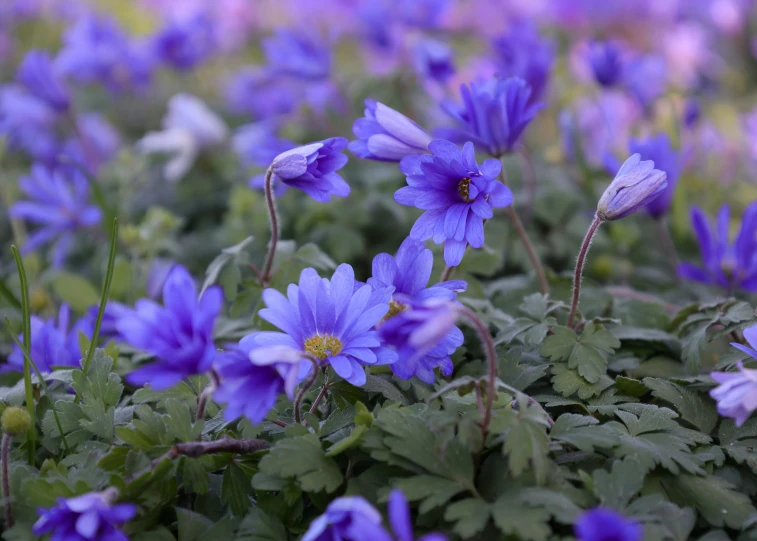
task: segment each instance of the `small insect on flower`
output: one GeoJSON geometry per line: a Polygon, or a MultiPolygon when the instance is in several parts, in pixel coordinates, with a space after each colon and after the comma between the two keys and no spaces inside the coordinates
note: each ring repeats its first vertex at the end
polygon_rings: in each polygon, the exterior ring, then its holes
{"type": "Polygon", "coordinates": [[[602,221],[610,221],[620,219],[633,213],[652,202],[667,186],[667,176],[665,172],[656,169],[653,160],[642,161],[638,153],[628,158],[620,168],[614,179],[607,188],[598,202],[597,215],[602,221]]]}
{"type": "Polygon", "coordinates": [[[619,541],[641,541],[643,534],[643,527],[638,522],[631,520],[614,510],[600,507],[585,511],[574,524],[574,532],[579,541],[604,541],[608,540],[619,541]]]}
{"type": "MultiPolygon", "coordinates": [[[[718,412],[721,416],[734,419],[736,426],[741,426],[757,408],[757,370],[744,368],[743,363],[738,362],[738,372],[711,372],[711,376],[719,385],[710,391],[710,396],[716,400],[718,412]]],[[[754,349],[757,345],[757,325],[743,330],[743,335],[751,347],[746,346],[739,343],[731,343],[731,345],[751,356],[753,359],[757,359],[757,353],[754,349]]]]}
{"type": "Polygon", "coordinates": [[[444,258],[447,266],[457,266],[461,262],[467,245],[477,249],[484,245],[484,221],[493,217],[493,208],[506,207],[512,203],[512,192],[497,179],[502,166],[499,160],[491,159],[484,161],[481,166],[477,165],[473,144],[469,142],[461,149],[449,141],[437,140],[428,145],[433,155],[409,156],[401,161],[400,168],[407,177],[407,186],[399,189],[395,194],[395,200],[401,204],[426,210],[412,227],[410,237],[420,241],[432,238],[436,244],[444,243],[444,258]]]}

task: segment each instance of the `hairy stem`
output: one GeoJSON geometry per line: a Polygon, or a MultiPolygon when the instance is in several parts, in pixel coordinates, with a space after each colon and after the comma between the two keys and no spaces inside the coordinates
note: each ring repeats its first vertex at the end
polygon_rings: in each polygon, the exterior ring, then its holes
{"type": "Polygon", "coordinates": [[[596,213],[581,245],[579,253],[576,262],[574,275],[572,301],[570,310],[567,321],[567,326],[572,327],[578,307],[580,297],[581,283],[584,265],[591,243],[596,232],[602,221],[596,213]]]}
{"type": "Polygon", "coordinates": [[[255,439],[235,439],[227,437],[220,438],[222,439],[212,441],[190,442],[180,443],[173,445],[167,453],[156,460],[153,464],[157,464],[165,458],[173,459],[183,456],[195,458],[208,454],[222,453],[246,454],[270,448],[269,443],[263,440],[255,439]]]}
{"type": "Polygon", "coordinates": [[[294,409],[294,419],[297,424],[302,424],[301,411],[301,403],[306,393],[318,377],[318,361],[314,358],[309,356],[306,358],[313,363],[313,369],[310,376],[302,386],[296,397],[293,405],[294,409]]]}
{"type": "Polygon", "coordinates": [[[488,431],[488,428],[491,421],[492,410],[496,394],[497,360],[496,349],[489,328],[473,311],[466,307],[461,307],[460,313],[473,327],[477,333],[484,347],[487,359],[488,373],[486,393],[486,402],[484,410],[484,415],[481,424],[481,429],[485,440],[488,431]]]}
{"type": "MultiPolygon", "coordinates": [[[[526,251],[529,259],[535,271],[541,294],[549,294],[549,288],[542,264],[514,207],[514,203],[507,206],[507,212],[526,251]]],[[[504,164],[500,174],[501,180],[503,184],[507,185],[504,167],[504,164]]]]}
{"type": "Polygon", "coordinates": [[[5,513],[5,524],[7,530],[13,527],[13,515],[10,490],[9,467],[9,453],[12,436],[4,432],[2,438],[0,454],[0,459],[2,462],[2,484],[5,513]]]}
{"type": "Polygon", "coordinates": [[[448,280],[456,267],[454,267],[446,266],[440,278],[439,282],[444,282],[448,280]]]}
{"type": "Polygon", "coordinates": [[[309,413],[313,414],[316,412],[319,405],[323,398],[326,396],[329,385],[329,382],[325,382],[321,388],[319,393],[310,408],[309,413]]]}
{"type": "Polygon", "coordinates": [[[271,239],[269,244],[269,248],[263,268],[261,272],[262,277],[261,280],[263,286],[267,286],[270,279],[271,271],[279,237],[279,228],[278,217],[272,185],[273,178],[273,171],[270,166],[266,172],[265,181],[265,196],[267,204],[270,224],[271,228],[271,239]]]}

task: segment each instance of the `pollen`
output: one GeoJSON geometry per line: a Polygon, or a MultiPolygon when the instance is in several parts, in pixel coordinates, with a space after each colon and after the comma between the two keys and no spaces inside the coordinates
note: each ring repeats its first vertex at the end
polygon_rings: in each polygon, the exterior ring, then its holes
{"type": "Polygon", "coordinates": [[[342,342],[337,338],[329,334],[317,334],[305,340],[304,345],[304,350],[308,353],[317,358],[323,360],[330,356],[334,356],[339,354],[343,348],[342,342]]]}
{"type": "Polygon", "coordinates": [[[465,178],[461,179],[458,185],[458,192],[461,198],[466,202],[470,202],[469,193],[469,188],[471,179],[467,177],[463,177],[465,178]]]}
{"type": "Polygon", "coordinates": [[[408,306],[395,300],[391,300],[389,304],[389,310],[386,315],[382,319],[383,322],[395,316],[401,312],[407,310],[408,306]]]}

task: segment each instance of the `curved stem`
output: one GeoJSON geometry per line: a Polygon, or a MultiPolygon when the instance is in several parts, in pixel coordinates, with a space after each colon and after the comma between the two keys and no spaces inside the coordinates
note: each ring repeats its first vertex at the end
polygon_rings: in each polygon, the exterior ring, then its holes
{"type": "Polygon", "coordinates": [[[481,429],[485,440],[488,431],[488,427],[491,421],[492,410],[496,394],[497,362],[497,358],[495,345],[488,327],[473,311],[466,307],[463,307],[459,309],[461,315],[468,320],[476,331],[484,346],[487,359],[488,373],[486,396],[486,401],[483,419],[481,423],[481,429]]]}
{"type": "Polygon", "coordinates": [[[591,243],[596,232],[602,221],[596,213],[591,224],[582,243],[576,262],[574,276],[572,301],[570,310],[567,321],[567,326],[572,327],[578,307],[580,296],[581,283],[584,265],[591,243]]]}
{"type": "Polygon", "coordinates": [[[265,196],[267,204],[270,224],[271,226],[271,238],[265,263],[261,272],[262,277],[261,280],[263,286],[267,286],[270,279],[271,270],[279,236],[279,229],[278,218],[273,190],[272,183],[273,172],[270,166],[266,173],[264,186],[265,188],[265,196]]]}
{"type": "Polygon", "coordinates": [[[0,454],[0,459],[2,462],[2,486],[5,511],[5,523],[6,529],[10,529],[13,525],[13,515],[10,490],[9,467],[9,455],[10,445],[12,437],[7,433],[3,432],[0,454]]]}
{"type": "Polygon", "coordinates": [[[439,281],[442,282],[448,281],[452,273],[456,267],[454,267],[446,266],[441,276],[439,281]]]}
{"type": "Polygon", "coordinates": [[[313,370],[310,376],[303,386],[301,386],[300,390],[295,399],[294,404],[294,419],[297,424],[302,424],[302,421],[300,409],[301,403],[306,393],[318,377],[318,363],[316,359],[308,356],[309,357],[305,357],[313,363],[313,370]]]}
{"type": "Polygon", "coordinates": [[[323,398],[325,397],[329,386],[328,382],[325,382],[321,388],[320,391],[312,405],[309,411],[310,414],[314,414],[323,398]]]}
{"type": "MultiPolygon", "coordinates": [[[[542,264],[514,207],[514,202],[507,207],[507,212],[526,251],[529,259],[535,271],[539,287],[541,293],[545,295],[549,293],[549,288],[542,264]]],[[[500,177],[503,184],[507,185],[504,167],[504,164],[500,173],[500,177]]]]}

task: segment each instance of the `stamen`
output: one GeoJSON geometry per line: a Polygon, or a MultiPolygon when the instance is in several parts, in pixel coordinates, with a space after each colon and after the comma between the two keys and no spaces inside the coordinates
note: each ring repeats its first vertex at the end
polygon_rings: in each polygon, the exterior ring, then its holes
{"type": "Polygon", "coordinates": [[[341,352],[343,345],[339,339],[329,334],[319,335],[317,334],[305,340],[304,345],[304,350],[308,353],[317,358],[323,360],[328,357],[337,355],[341,352]]]}
{"type": "Polygon", "coordinates": [[[469,189],[471,178],[466,177],[461,179],[458,185],[458,192],[460,196],[464,202],[470,202],[469,193],[469,189]]]}

